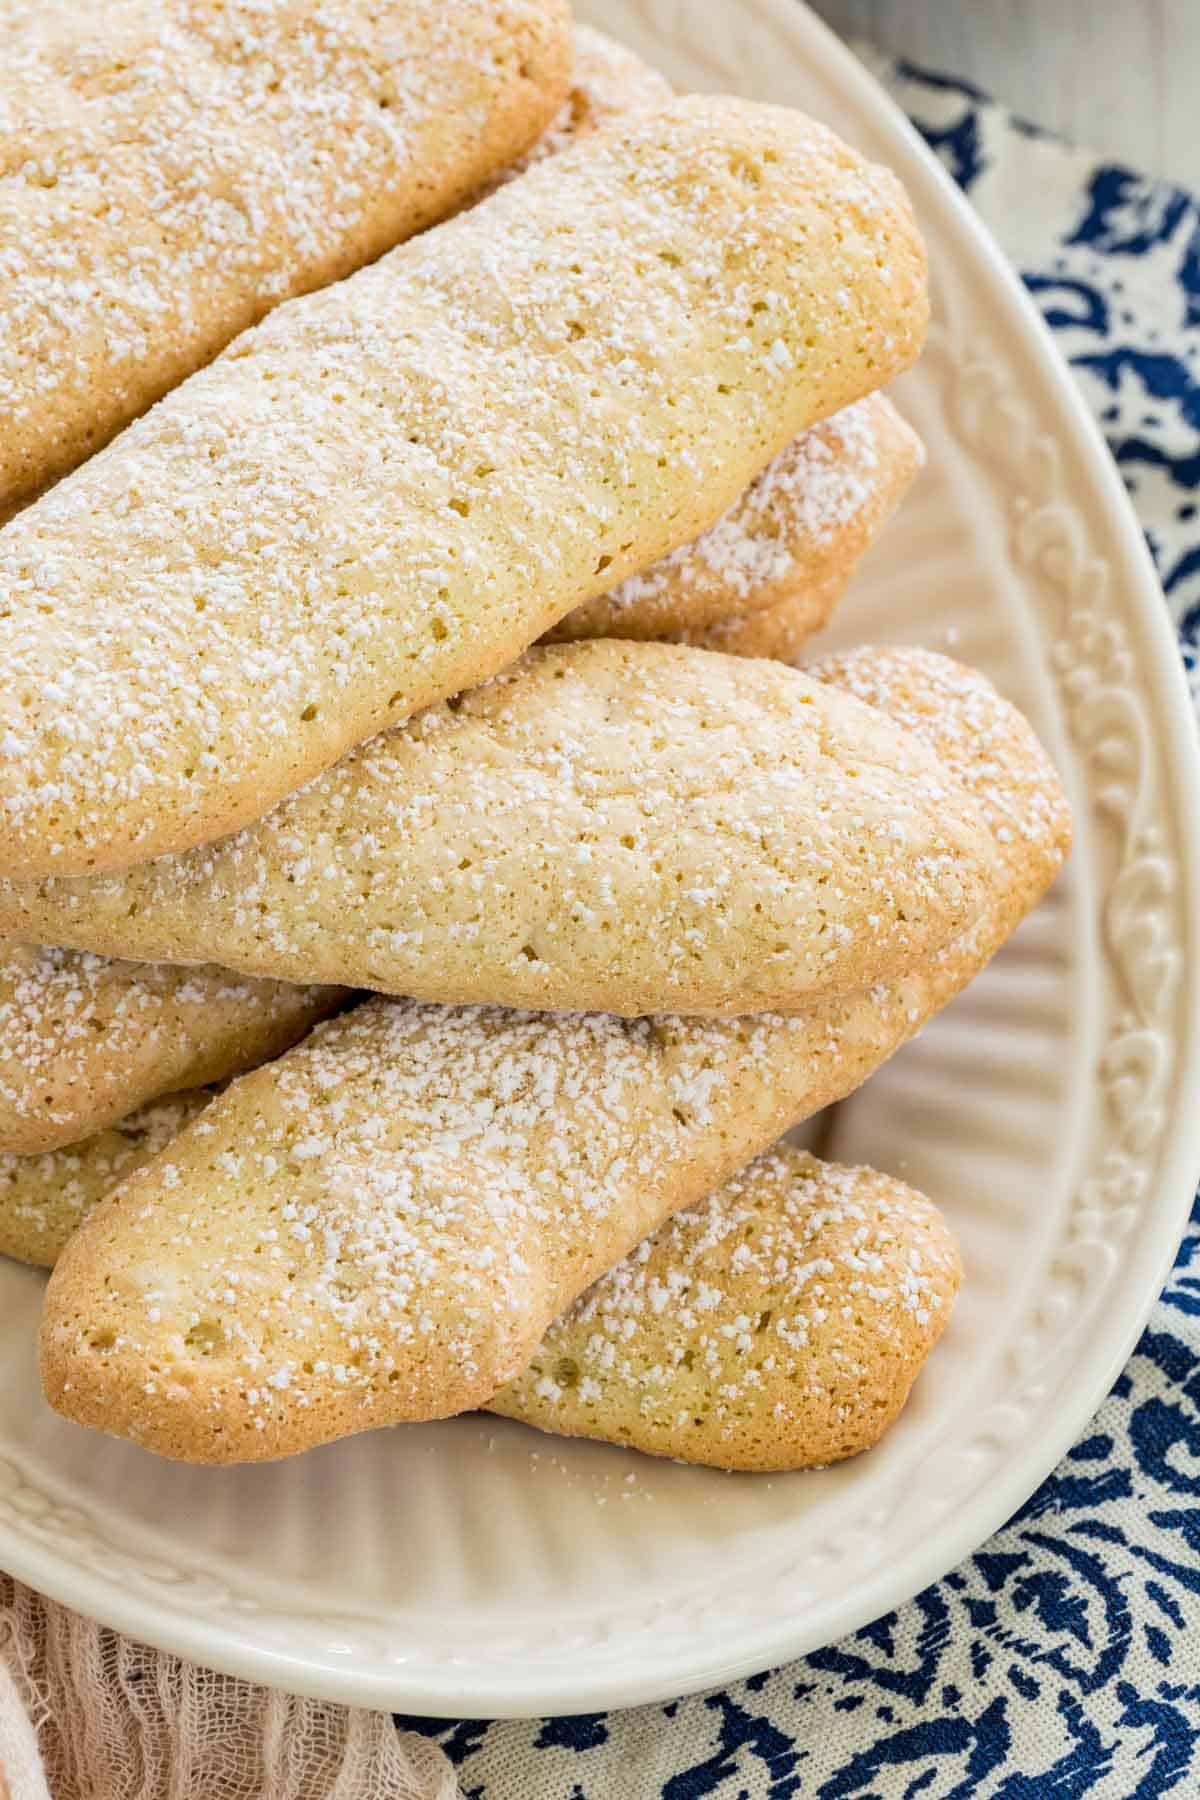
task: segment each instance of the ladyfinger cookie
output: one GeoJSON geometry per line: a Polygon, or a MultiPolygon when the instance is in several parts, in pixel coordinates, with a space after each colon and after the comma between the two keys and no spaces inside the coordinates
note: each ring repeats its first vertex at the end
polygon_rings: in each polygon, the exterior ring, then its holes
{"type": "Polygon", "coordinates": [[[381,0],[225,0],[134,0],[103,6],[5,0],[0,75],[0,311],[5,323],[0,342],[0,516],[83,459],[282,300],[343,276],[444,215],[538,136],[564,98],[571,51],[564,0],[381,0]]]}
{"type": "Polygon", "coordinates": [[[189,1461],[227,1462],[279,1456],[370,1426],[459,1412],[485,1403],[529,1364],[552,1320],[671,1214],[698,1203],[797,1121],[851,1091],[979,970],[1058,870],[1070,835],[1062,789],[1027,723],[977,674],[929,653],[881,651],[830,664],[827,676],[897,706],[977,797],[996,839],[989,909],[965,936],[889,981],[790,1018],[770,1014],[723,1021],[668,1016],[641,1020],[443,1008],[375,999],[320,1028],[283,1059],[235,1083],[161,1155],[118,1187],[70,1241],[49,1283],[41,1342],[42,1375],[48,1400],[67,1416],[189,1461]]]}
{"type": "Polygon", "coordinates": [[[0,868],[26,876],[114,867],[215,839],[258,817],[349,749],[427,704],[486,680],[575,606],[705,529],[799,430],[873,389],[916,355],[928,314],[923,250],[901,187],[803,115],[738,100],[697,96],[599,131],[345,281],[283,306],[0,531],[0,868]]]}
{"type": "Polygon", "coordinates": [[[947,1322],[962,1274],[956,1244],[940,1213],[922,1194],[875,1170],[826,1164],[793,1147],[781,1144],[729,1179],[706,1201],[671,1218],[590,1288],[547,1332],[527,1369],[488,1403],[488,1410],[561,1435],[589,1437],[724,1470],[793,1470],[828,1465],[874,1446],[894,1422],[947,1322]]]}
{"type": "Polygon", "coordinates": [[[118,1121],[146,1101],[176,1089],[217,1081],[282,1053],[347,999],[342,990],[247,979],[211,965],[185,969],[107,959],[70,950],[8,946],[0,956],[0,1153],[29,1154],[71,1144],[118,1121]]]}
{"type": "Polygon", "coordinates": [[[826,623],[857,562],[893,514],[925,460],[922,443],[885,395],[875,392],[796,437],[709,530],[604,595],[574,610],[548,634],[551,641],[606,636],[693,642],[745,655],[777,654],[757,644],[797,646],[826,623]],[[744,634],[729,622],[745,619],[744,634]],[[750,621],[762,619],[760,638],[750,621]]]}
{"type": "Polygon", "coordinates": [[[0,883],[0,932],[165,962],[213,960],[256,975],[347,984],[421,999],[621,1013],[797,1011],[819,996],[859,988],[908,967],[962,932],[986,902],[993,845],[975,803],[927,746],[879,711],[798,671],[679,646],[604,640],[536,649],[501,677],[366,744],[254,825],[223,842],[111,875],[0,883]]]}
{"type": "Polygon", "coordinates": [[[212,1100],[214,1090],[205,1086],[155,1100],[81,1141],[35,1154],[0,1153],[0,1254],[45,1267],[52,1267],[70,1236],[101,1199],[133,1171],[153,1159],[212,1100]]]}

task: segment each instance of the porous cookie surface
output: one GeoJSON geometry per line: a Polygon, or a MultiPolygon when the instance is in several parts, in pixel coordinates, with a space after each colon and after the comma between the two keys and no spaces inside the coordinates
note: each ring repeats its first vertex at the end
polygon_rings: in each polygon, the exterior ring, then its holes
{"type": "Polygon", "coordinates": [[[46,1267],[52,1266],[69,1238],[97,1203],[123,1179],[159,1153],[183,1127],[212,1101],[212,1089],[203,1088],[153,1101],[113,1125],[77,1143],[36,1154],[0,1154],[0,1253],[46,1267]]]}
{"type": "MultiPolygon", "coordinates": [[[[545,636],[548,642],[607,636],[689,642],[735,654],[793,660],[805,640],[827,622],[859,558],[883,528],[924,461],[923,445],[886,396],[875,392],[807,430],[791,443],[708,530],[610,591],[576,608],[545,636]]],[[[663,77],[623,46],[587,27],[577,27],[571,93],[554,122],[512,172],[557,152],[620,113],[647,111],[665,104],[672,91],[663,77]]]]}
{"type": "Polygon", "coordinates": [[[211,840],[255,818],[356,744],[439,697],[465,690],[504,666],[571,608],[704,529],[799,430],[876,387],[917,352],[926,321],[924,254],[900,187],[802,115],[740,101],[696,97],[598,132],[344,282],[281,307],[0,532],[0,867],[29,874],[111,867],[211,840]]]}
{"type": "Polygon", "coordinates": [[[570,55],[568,20],[561,0],[464,0],[450,9],[434,0],[240,0],[217,6],[193,0],[128,0],[104,7],[63,0],[5,0],[0,7],[0,242],[0,310],[6,323],[0,343],[0,514],[77,463],[279,301],[351,271],[449,211],[491,171],[529,145],[562,101],[570,55]]]}
{"type": "Polygon", "coordinates": [[[70,950],[8,946],[0,957],[0,1152],[31,1153],[71,1144],[119,1120],[151,1098],[181,1088],[217,1081],[281,1053],[346,999],[340,990],[249,979],[212,966],[185,968],[116,961],[70,950]]]}
{"type": "MultiPolygon", "coordinates": [[[[892,515],[924,461],[922,443],[885,396],[876,392],[797,436],[707,531],[607,593],[572,611],[548,636],[553,640],[608,636],[702,642],[733,650],[737,633],[726,643],[705,635],[736,616],[748,620],[763,613],[787,614],[787,641],[797,643],[824,624],[858,560],[892,515]]],[[[773,650],[746,649],[741,654],[775,654],[773,650]]],[[[784,641],[779,627],[770,642],[784,641]]]]}
{"type": "Polygon", "coordinates": [[[604,640],[535,650],[501,678],[364,745],[257,824],[224,842],[108,876],[0,884],[0,929],[117,954],[190,961],[213,959],[258,974],[344,983],[424,999],[639,1014],[666,1009],[702,1013],[796,1010],[821,994],[847,991],[898,972],[960,934],[984,905],[993,846],[975,805],[922,742],[878,711],[790,669],[677,646],[604,640]]]}
{"type": "MultiPolygon", "coordinates": [[[[925,459],[921,442],[883,393],[873,393],[807,430],[782,451],[728,510],[701,536],[570,613],[545,636],[548,642],[607,636],[687,642],[736,654],[793,660],[805,640],[827,622],[860,556],[886,524],[925,459]]],[[[588,27],[577,27],[571,94],[553,123],[513,172],[559,150],[619,113],[651,110],[666,103],[671,91],[664,78],[621,45],[588,27]]]]}
{"type": "MultiPolygon", "coordinates": [[[[962,779],[984,792],[997,840],[990,905],[975,928],[901,977],[788,1019],[773,1014],[719,1021],[671,1016],[637,1020],[434,1007],[375,1000],[324,1026],[286,1058],[237,1082],[163,1154],[105,1200],[68,1245],[48,1288],[41,1352],[47,1398],[66,1415],[185,1459],[222,1462],[281,1455],[377,1424],[444,1414],[483,1403],[527,1366],[552,1319],[669,1215],[699,1201],[805,1115],[848,1093],[974,975],[1059,868],[1070,831],[1062,790],[1026,722],[976,675],[940,660],[883,651],[873,690],[884,701],[890,687],[962,779]],[[936,684],[928,707],[919,702],[923,679],[936,684]]],[[[849,678],[867,684],[871,654],[864,652],[849,678]]]]}
{"type": "Polygon", "coordinates": [[[1019,918],[1035,905],[1066,856],[1071,840],[1071,816],[1062,784],[1028,723],[981,672],[933,651],[905,647],[865,646],[817,661],[806,672],[878,709],[923,741],[967,789],[983,815],[1005,873],[999,891],[999,942],[1008,936],[1019,918]]]}
{"type": "Polygon", "coordinates": [[[875,1170],[826,1164],[799,1150],[782,1145],[756,1159],[700,1205],[675,1215],[588,1290],[548,1331],[526,1371],[489,1402],[489,1410],[559,1434],[590,1437],[721,1468],[784,1470],[830,1464],[874,1445],[899,1415],[920,1368],[945,1327],[961,1276],[957,1248],[941,1214],[924,1196],[875,1170]]]}

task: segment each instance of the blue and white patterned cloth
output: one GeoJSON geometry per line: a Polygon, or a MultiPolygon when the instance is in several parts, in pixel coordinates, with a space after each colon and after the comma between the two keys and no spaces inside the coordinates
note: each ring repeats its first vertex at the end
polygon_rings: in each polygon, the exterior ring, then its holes
{"type": "MultiPolygon", "coordinates": [[[[454,1763],[466,1800],[996,1800],[1128,1800],[1200,1795],[1200,1205],[1166,1290],[1126,1371],[1085,1435],[1017,1516],[967,1563],[896,1612],[824,1651],[721,1692],[624,1712],[527,1722],[403,1721],[439,1741],[454,1763]]],[[[1200,704],[1200,206],[1188,193],[1071,149],[1019,122],[963,83],[878,60],[874,65],[1016,262],[1105,430],[1153,550],[1200,704]]]]}

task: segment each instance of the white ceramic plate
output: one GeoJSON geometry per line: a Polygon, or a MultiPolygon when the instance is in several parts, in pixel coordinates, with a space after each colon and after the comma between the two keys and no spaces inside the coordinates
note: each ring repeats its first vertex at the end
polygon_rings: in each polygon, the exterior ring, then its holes
{"type": "Polygon", "coordinates": [[[0,1564],[64,1602],[152,1643],[264,1682],[375,1707],[482,1716],[589,1710],[680,1694],[779,1662],[831,1640],[901,1602],[977,1546],[1039,1483],[1099,1402],[1132,1346],[1173,1255],[1200,1158],[1196,957],[1200,772],[1176,649],[1137,529],[1105,452],[1021,291],[959,197],[876,86],[795,0],[726,0],[703,9],[669,0],[601,0],[580,9],[659,63],[682,86],[732,89],[809,108],[902,174],[930,240],[937,320],[925,358],[900,395],[931,450],[930,468],[843,605],[835,638],[919,641],[977,662],[1032,715],[1073,789],[1079,836],[1068,876],[984,978],[836,1117],[833,1150],[905,1174],[943,1202],[964,1243],[967,1283],[952,1325],[900,1425],[878,1451],[828,1473],[786,1477],[720,1476],[474,1419],[374,1434],[274,1467],[208,1472],[173,1466],[55,1419],[39,1399],[32,1347],[42,1281],[12,1265],[0,1271],[0,1564]]]}

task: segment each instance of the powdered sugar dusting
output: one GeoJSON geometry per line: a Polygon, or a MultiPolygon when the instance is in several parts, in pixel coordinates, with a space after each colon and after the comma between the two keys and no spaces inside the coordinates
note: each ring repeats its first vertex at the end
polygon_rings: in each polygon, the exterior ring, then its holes
{"type": "Polygon", "coordinates": [[[10,678],[0,694],[0,851],[8,867],[86,869],[203,841],[245,822],[379,728],[500,668],[567,610],[700,530],[798,429],[876,383],[913,354],[924,327],[923,267],[896,185],[800,116],[735,101],[693,98],[594,136],[337,286],[285,305],[0,532],[0,657],[10,678]],[[793,367],[778,368],[771,346],[792,343],[793,367]],[[878,272],[892,260],[896,275],[885,299],[878,272]]]}
{"type": "Polygon", "coordinates": [[[795,537],[807,547],[826,543],[838,527],[863,511],[873,495],[873,480],[880,468],[874,425],[875,404],[868,398],[840,411],[829,424],[808,430],[778,455],[741,499],[692,544],[678,548],[654,567],[626,579],[607,597],[609,604],[625,609],[659,597],[682,576],[685,587],[701,568],[717,578],[733,600],[747,600],[758,590],[786,578],[796,564],[795,537]]]}
{"type": "Polygon", "coordinates": [[[860,1449],[886,1425],[945,1319],[958,1282],[954,1245],[937,1211],[921,1196],[873,1170],[840,1168],[783,1146],[761,1156],[699,1206],[677,1214],[597,1282],[548,1332],[524,1375],[492,1403],[494,1410],[554,1429],[577,1431],[693,1459],[798,1466],[860,1449]]]}
{"type": "MultiPolygon", "coordinates": [[[[918,468],[924,459],[923,447],[881,394],[872,394],[800,436],[775,458],[732,507],[701,535],[567,616],[549,638],[623,634],[635,624],[634,613],[645,612],[647,629],[633,635],[666,637],[693,624],[709,624],[714,590],[729,613],[796,575],[816,581],[823,571],[821,555],[842,527],[863,518],[897,476],[881,450],[879,424],[886,421],[891,459],[902,455],[918,468]],[[677,618],[660,617],[661,603],[669,597],[677,618]]],[[[572,94],[535,147],[503,179],[560,150],[619,114],[642,112],[664,105],[672,92],[665,79],[623,46],[586,26],[577,26],[572,94]]],[[[789,354],[779,339],[772,354],[789,354]]]]}
{"type": "Polygon", "coordinates": [[[971,794],[1010,873],[1043,877],[1043,858],[1051,857],[1056,868],[1065,858],[1071,835],[1070,813],[1059,780],[1032,731],[982,672],[932,651],[903,647],[868,646],[817,662],[807,671],[817,680],[828,681],[872,706],[884,708],[897,724],[922,738],[971,794]]]}
{"type": "Polygon", "coordinates": [[[200,1089],[156,1101],[140,1108],[110,1128],[74,1145],[37,1154],[0,1154],[0,1253],[47,1265],[51,1265],[80,1222],[118,1182],[154,1158],[212,1099],[212,1090],[200,1089]]]}
{"type": "MultiPolygon", "coordinates": [[[[759,1018],[723,1027],[694,1020],[622,1021],[599,1015],[534,1015],[488,1009],[442,1009],[374,999],[317,1031],[291,1055],[230,1089],[146,1173],[146,1201],[136,1180],[122,1193],[133,1233],[111,1292],[132,1298],[121,1341],[148,1343],[165,1331],[169,1357],[212,1359],[243,1392],[251,1420],[271,1414],[286,1389],[292,1408],[330,1388],[384,1396],[396,1416],[425,1416],[450,1391],[461,1406],[483,1398],[522,1366],[551,1316],[662,1217],[664,1187],[695,1199],[740,1156],[724,1139],[737,1081],[778,1075],[792,1089],[809,1043],[804,1023],[759,1018]]],[[[777,1094],[774,1115],[796,1103],[777,1094]]]]}
{"type": "Polygon", "coordinates": [[[0,884],[0,920],[13,930],[120,954],[226,963],[258,975],[313,978],[440,1001],[586,1008],[632,1015],[668,1007],[699,1012],[790,1010],[819,994],[869,983],[953,937],[980,907],[991,847],[965,794],[920,743],[847,697],[775,663],[736,661],[686,647],[608,641],[538,649],[493,683],[373,740],[236,838],[110,876],[0,884]]]}
{"type": "Polygon", "coordinates": [[[63,0],[4,0],[0,102],[0,297],[6,327],[0,342],[0,508],[63,471],[283,298],[338,277],[444,211],[476,184],[494,158],[523,147],[557,96],[544,42],[562,31],[556,8],[529,0],[466,0],[452,8],[422,0],[394,0],[372,7],[307,0],[161,0],[92,7],[63,0]]]}
{"type": "Polygon", "coordinates": [[[248,980],[218,968],[175,969],[154,965],[117,962],[70,950],[8,946],[0,963],[0,1145],[17,1152],[60,1144],[118,1118],[166,1087],[213,1079],[244,1067],[258,1045],[265,1055],[285,1048],[311,1023],[332,1009],[338,997],[321,990],[248,980]]]}
{"type": "Polygon", "coordinates": [[[773,655],[772,637],[800,639],[823,623],[863,552],[880,531],[924,461],[922,443],[882,393],[871,394],[797,437],[708,531],[570,614],[549,635],[553,640],[614,635],[702,642],[740,654],[773,655]]]}

